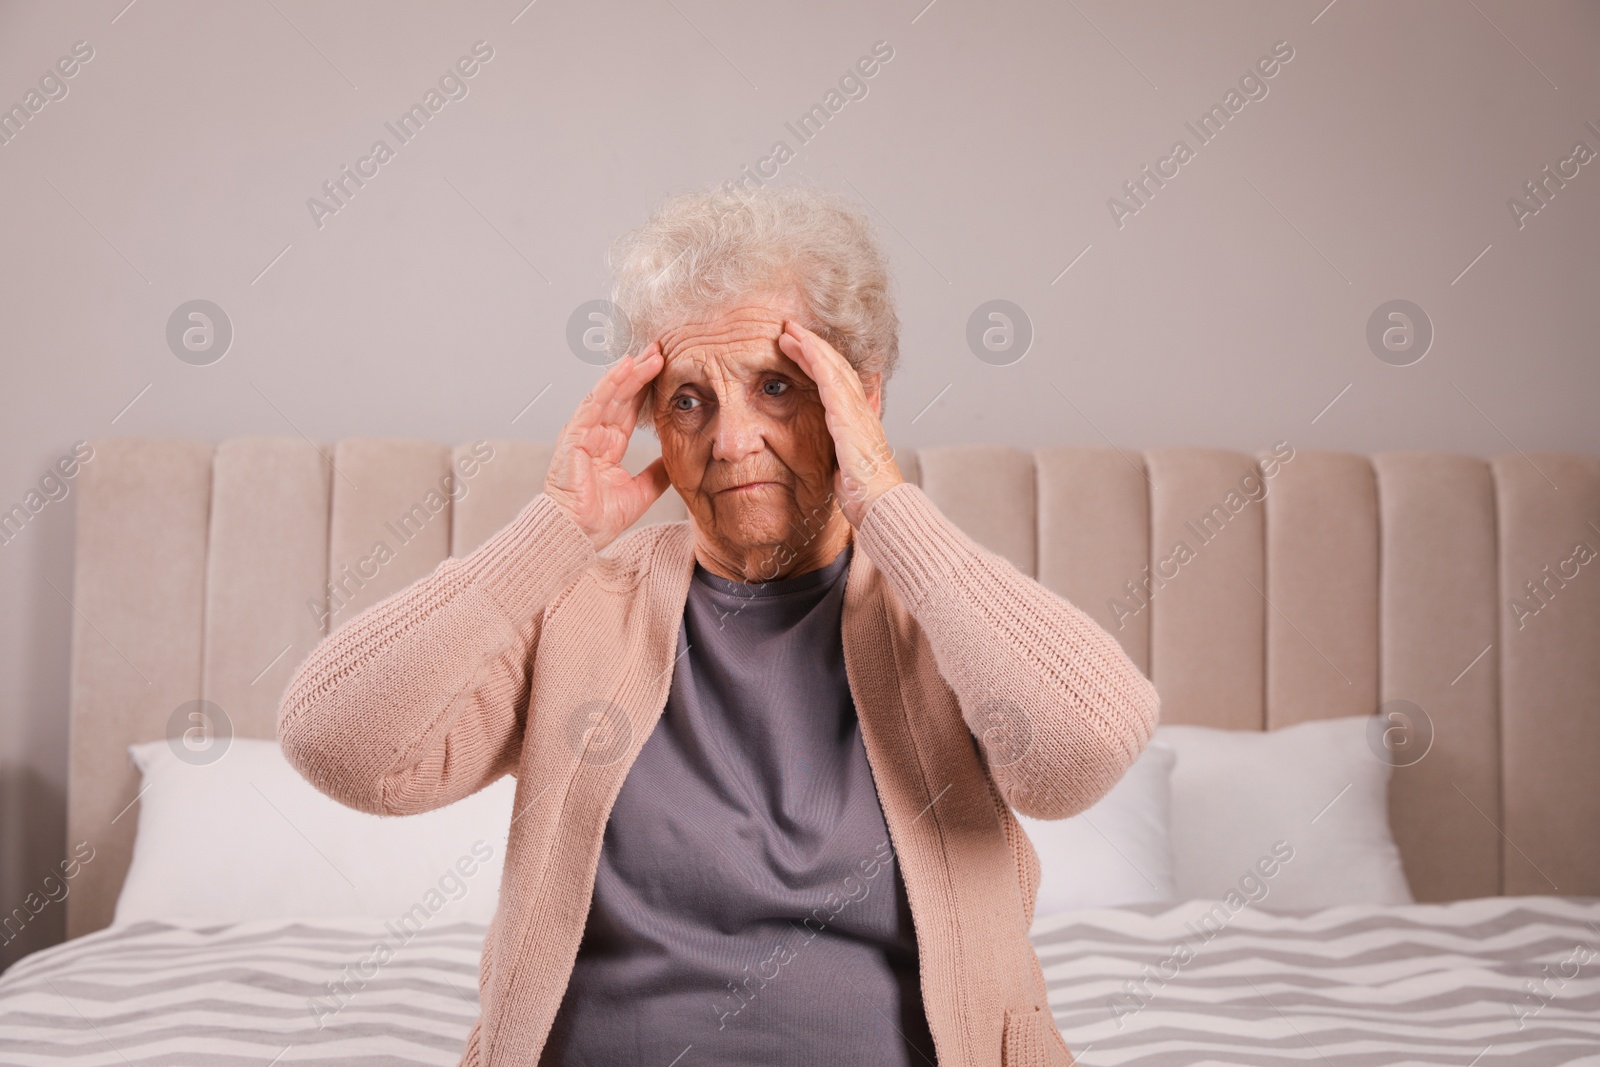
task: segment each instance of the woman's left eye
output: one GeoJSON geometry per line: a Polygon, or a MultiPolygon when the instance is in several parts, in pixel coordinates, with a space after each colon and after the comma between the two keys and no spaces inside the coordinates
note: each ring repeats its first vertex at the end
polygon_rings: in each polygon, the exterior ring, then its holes
{"type": "Polygon", "coordinates": [[[778,379],[769,379],[763,385],[763,389],[766,395],[775,396],[781,395],[788,390],[789,386],[788,382],[778,379]],[[774,386],[778,387],[775,391],[774,386]]]}

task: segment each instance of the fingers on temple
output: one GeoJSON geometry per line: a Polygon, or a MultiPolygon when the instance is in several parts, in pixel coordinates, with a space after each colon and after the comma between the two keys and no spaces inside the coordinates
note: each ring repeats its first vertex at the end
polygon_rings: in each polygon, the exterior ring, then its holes
{"type": "Polygon", "coordinates": [[[806,361],[805,370],[819,386],[848,391],[859,398],[865,398],[864,389],[858,375],[843,356],[819,335],[793,320],[786,320],[786,329],[791,324],[796,328],[797,334],[784,334],[793,338],[806,361]]]}
{"type": "Polygon", "coordinates": [[[657,347],[653,342],[637,360],[625,357],[610,365],[584,399],[573,419],[574,426],[587,427],[604,423],[616,425],[627,423],[630,430],[643,398],[643,387],[653,376],[656,371],[647,369],[645,365],[657,347]]]}
{"type": "Polygon", "coordinates": [[[819,389],[827,389],[830,384],[831,370],[825,356],[809,337],[786,332],[780,336],[780,348],[818,385],[819,389]]]}
{"type": "Polygon", "coordinates": [[[588,427],[599,423],[616,390],[616,364],[606,370],[580,403],[570,424],[575,429],[588,427]]]}
{"type": "Polygon", "coordinates": [[[617,398],[625,403],[632,403],[643,391],[643,387],[649,383],[659,371],[659,366],[653,365],[652,361],[658,353],[658,346],[654,342],[635,358],[623,357],[610,369],[616,372],[615,391],[617,398]]]}
{"type": "Polygon", "coordinates": [[[648,387],[657,372],[644,366],[651,356],[651,349],[647,349],[638,362],[628,360],[635,365],[618,393],[617,402],[620,407],[618,421],[630,435],[650,396],[648,387]]]}

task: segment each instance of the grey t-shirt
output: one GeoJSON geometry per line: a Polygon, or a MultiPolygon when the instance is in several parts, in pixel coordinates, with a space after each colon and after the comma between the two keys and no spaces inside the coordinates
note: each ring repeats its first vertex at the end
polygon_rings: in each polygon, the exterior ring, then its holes
{"type": "Polygon", "coordinates": [[[664,712],[623,783],[605,831],[589,916],[574,969],[540,1061],[541,1067],[869,1064],[879,1067],[933,1064],[936,1056],[923,1012],[912,918],[871,774],[846,676],[840,624],[851,546],[828,565],[794,578],[755,584],[731,582],[695,565],[664,712]]]}

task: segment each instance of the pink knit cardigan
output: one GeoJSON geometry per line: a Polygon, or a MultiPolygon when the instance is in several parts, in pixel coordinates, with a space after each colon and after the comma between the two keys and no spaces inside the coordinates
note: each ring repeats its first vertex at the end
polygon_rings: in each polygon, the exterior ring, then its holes
{"type": "MultiPolygon", "coordinates": [[[[646,526],[597,553],[574,521],[542,492],[483,545],[361,613],[323,640],[297,671],[283,698],[278,730],[286,758],[319,790],[354,809],[388,815],[419,813],[457,801],[509,773],[518,779],[498,905],[487,934],[480,969],[481,1014],[469,1034],[462,1067],[533,1067],[569,980],[589,908],[603,831],[624,777],[665,706],[694,558],[689,521],[646,526]]],[[[840,622],[847,674],[872,772],[914,918],[924,1005],[941,1067],[1066,1067],[1074,1062],[1052,1019],[1040,965],[1028,937],[1039,876],[1038,858],[1010,809],[1048,820],[1071,816],[1103,796],[1141,752],[1157,725],[1158,694],[1111,636],[1078,609],[963,534],[915,484],[904,483],[879,496],[856,531],[840,622]]]]}

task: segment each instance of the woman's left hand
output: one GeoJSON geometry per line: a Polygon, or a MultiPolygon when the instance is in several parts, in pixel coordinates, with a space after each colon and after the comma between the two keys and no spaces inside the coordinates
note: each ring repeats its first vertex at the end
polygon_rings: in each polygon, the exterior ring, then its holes
{"type": "Polygon", "coordinates": [[[875,406],[857,372],[835,348],[816,333],[792,319],[784,321],[784,332],[777,338],[781,351],[817,384],[825,412],[826,424],[834,442],[837,462],[833,490],[844,514],[853,527],[857,528],[878,496],[904,481],[886,438],[875,406]]]}

